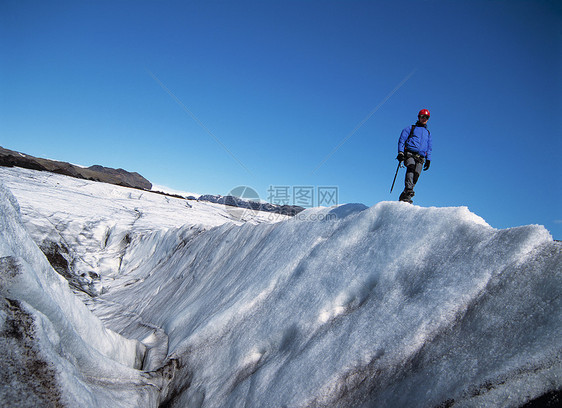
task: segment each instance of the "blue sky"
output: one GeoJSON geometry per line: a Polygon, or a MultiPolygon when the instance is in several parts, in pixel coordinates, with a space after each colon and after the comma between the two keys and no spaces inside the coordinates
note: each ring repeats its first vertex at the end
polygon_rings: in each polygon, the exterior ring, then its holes
{"type": "Polygon", "coordinates": [[[55,1],[0,1],[0,146],[34,155],[85,165],[99,164],[138,172],[156,184],[199,193],[225,194],[239,185],[251,186],[266,200],[269,187],[337,186],[340,202],[360,202],[370,206],[382,200],[396,200],[403,186],[404,169],[400,173],[393,194],[388,194],[396,166],[396,146],[400,131],[414,122],[419,109],[426,108],[433,113],[428,124],[435,141],[431,169],[423,173],[416,187],[415,203],[424,206],[467,206],[497,229],[534,223],[545,225],[557,239],[562,239],[561,158],[562,7],[555,1],[55,1]]]}

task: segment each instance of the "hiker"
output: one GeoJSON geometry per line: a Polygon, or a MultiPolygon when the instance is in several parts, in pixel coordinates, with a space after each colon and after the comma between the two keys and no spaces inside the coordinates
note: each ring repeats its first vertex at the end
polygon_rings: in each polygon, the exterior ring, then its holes
{"type": "Polygon", "coordinates": [[[427,122],[431,114],[426,108],[419,111],[417,124],[405,128],[401,133],[398,144],[398,155],[396,159],[400,162],[403,162],[407,169],[405,177],[405,186],[404,190],[400,195],[399,200],[404,202],[413,203],[412,198],[414,195],[414,187],[419,177],[423,167],[424,171],[428,170],[430,166],[432,147],[432,139],[429,131],[427,128],[427,122]]]}

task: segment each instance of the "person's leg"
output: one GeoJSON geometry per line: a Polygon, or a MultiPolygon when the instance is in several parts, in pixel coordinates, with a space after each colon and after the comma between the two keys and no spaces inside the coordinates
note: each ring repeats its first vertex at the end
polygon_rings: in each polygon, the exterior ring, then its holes
{"type": "Polygon", "coordinates": [[[411,199],[414,195],[414,187],[416,182],[419,175],[416,177],[415,173],[416,169],[416,160],[412,157],[407,157],[404,162],[406,168],[405,183],[405,187],[399,198],[400,201],[404,201],[412,203],[411,199]]]}
{"type": "MultiPolygon", "coordinates": [[[[417,182],[423,168],[423,161],[417,162],[419,161],[415,161],[415,166],[413,172],[413,183],[414,187],[417,182]]],[[[412,185],[412,189],[413,191],[413,187],[412,185]]]]}
{"type": "Polygon", "coordinates": [[[411,156],[407,157],[404,163],[407,169],[405,179],[405,186],[404,190],[400,196],[398,200],[413,203],[412,198],[415,194],[414,191],[414,187],[417,182],[422,170],[423,166],[423,162],[419,162],[414,159],[415,158],[411,156]]]}

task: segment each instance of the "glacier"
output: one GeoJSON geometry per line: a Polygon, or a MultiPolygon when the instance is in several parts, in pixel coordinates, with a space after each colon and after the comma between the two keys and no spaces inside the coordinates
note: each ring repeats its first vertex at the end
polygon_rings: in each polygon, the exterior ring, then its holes
{"type": "Polygon", "coordinates": [[[3,301],[0,313],[0,337],[3,377],[0,400],[4,406],[43,406],[32,401],[55,399],[60,406],[175,407],[519,407],[545,396],[559,397],[562,386],[562,247],[543,226],[534,225],[498,230],[464,207],[425,208],[397,202],[381,202],[370,208],[360,204],[306,210],[292,218],[253,213],[241,222],[213,203],[191,203],[123,188],[20,169],[0,169],[4,185],[0,189],[0,279],[3,301]],[[51,244],[61,248],[69,266],[66,279],[56,272],[41,251],[51,244]],[[20,366],[29,366],[30,354],[44,374],[23,375],[20,366]],[[97,286],[81,286],[76,277],[91,273],[98,277],[97,286]],[[13,334],[17,319],[28,322],[26,333],[13,334]]]}
{"type": "Polygon", "coordinates": [[[210,228],[229,222],[239,225],[245,222],[255,223],[280,221],[288,217],[280,215],[255,211],[247,211],[241,214],[222,205],[174,198],[146,191],[68,177],[56,174],[25,169],[0,167],[0,179],[19,200],[22,216],[30,234],[58,272],[65,276],[84,301],[105,291],[115,275],[119,275],[121,263],[130,241],[136,235],[142,235],[154,230],[183,226],[187,224],[210,228]]]}

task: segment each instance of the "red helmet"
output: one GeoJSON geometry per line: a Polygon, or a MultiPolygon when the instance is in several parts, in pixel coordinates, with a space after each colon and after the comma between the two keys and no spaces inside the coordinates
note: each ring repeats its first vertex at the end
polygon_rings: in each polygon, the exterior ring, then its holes
{"type": "Polygon", "coordinates": [[[418,116],[425,115],[429,117],[430,116],[430,112],[426,109],[423,109],[419,111],[418,116]]]}

